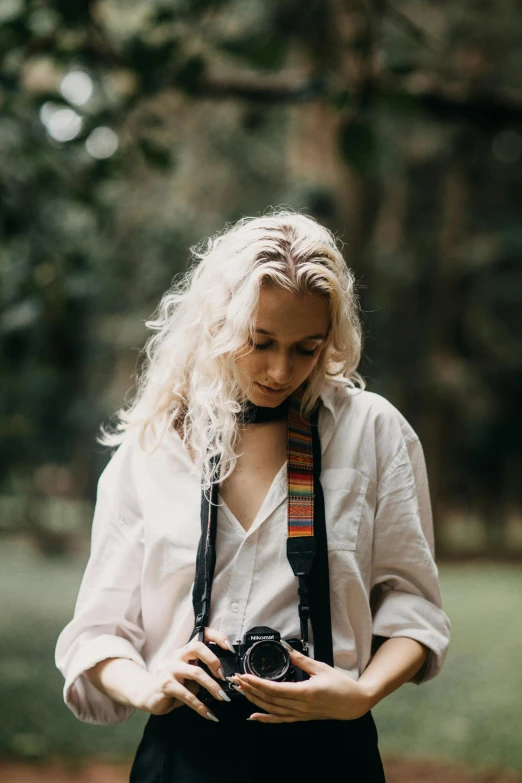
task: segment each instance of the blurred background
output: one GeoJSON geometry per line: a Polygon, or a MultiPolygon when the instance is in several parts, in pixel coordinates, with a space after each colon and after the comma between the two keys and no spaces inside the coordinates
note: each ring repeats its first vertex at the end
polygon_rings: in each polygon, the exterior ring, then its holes
{"type": "Polygon", "coordinates": [[[443,600],[453,625],[453,640],[442,674],[422,687],[406,685],[374,709],[389,782],[522,781],[521,569],[522,533],[520,388],[522,355],[516,336],[522,278],[522,7],[519,0],[402,1],[367,0],[2,0],[0,7],[0,535],[0,777],[6,781],[124,781],[147,716],[140,714],[120,726],[96,727],[78,722],[62,703],[63,679],[54,667],[54,646],[59,632],[70,619],[86,559],[97,479],[110,454],[94,441],[99,427],[131,393],[146,332],[144,323],[173,279],[187,268],[189,246],[240,217],[280,204],[308,212],[339,235],[359,286],[366,346],[360,368],[369,389],[385,396],[407,417],[421,438],[428,463],[443,600]]]}

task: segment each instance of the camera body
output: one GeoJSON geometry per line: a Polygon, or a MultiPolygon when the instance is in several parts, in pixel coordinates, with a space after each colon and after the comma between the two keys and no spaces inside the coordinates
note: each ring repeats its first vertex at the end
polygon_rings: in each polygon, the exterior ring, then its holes
{"type": "MultiPolygon", "coordinates": [[[[308,674],[291,663],[289,653],[281,643],[281,635],[272,628],[265,626],[256,626],[245,633],[243,640],[239,640],[233,645],[234,652],[225,650],[214,642],[204,642],[220,660],[225,676],[232,676],[236,673],[252,674],[267,680],[278,682],[298,682],[309,678],[308,674]]],[[[245,697],[234,689],[228,681],[217,680],[203,661],[199,660],[199,665],[215,680],[219,682],[222,688],[233,701],[246,701],[245,697]]],[[[213,710],[223,704],[201,686],[197,697],[213,710]]],[[[293,638],[284,640],[297,650],[303,652],[301,639],[293,638]]],[[[250,704],[250,712],[255,705],[250,704]]],[[[253,708],[259,711],[265,711],[258,708],[253,708]]]]}

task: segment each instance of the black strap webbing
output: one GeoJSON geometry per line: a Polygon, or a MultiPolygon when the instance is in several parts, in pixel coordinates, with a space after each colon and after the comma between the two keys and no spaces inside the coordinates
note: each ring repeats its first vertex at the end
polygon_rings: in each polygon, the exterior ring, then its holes
{"type": "Polygon", "coordinates": [[[328,553],[324,498],[320,480],[321,468],[321,447],[318,429],[318,410],[312,415],[311,424],[313,457],[314,463],[314,536],[316,543],[316,552],[312,568],[308,577],[311,622],[314,642],[314,659],[319,660],[331,666],[334,664],[330,601],[328,553]]]}
{"type": "Polygon", "coordinates": [[[195,625],[190,637],[190,641],[197,633],[200,641],[204,641],[204,629],[208,624],[210,609],[211,590],[214,574],[216,558],[215,546],[217,525],[217,506],[219,486],[219,470],[215,458],[212,462],[213,470],[216,480],[211,486],[208,496],[203,490],[201,494],[201,531],[196,560],[196,570],[192,596],[195,620],[195,625]]]}

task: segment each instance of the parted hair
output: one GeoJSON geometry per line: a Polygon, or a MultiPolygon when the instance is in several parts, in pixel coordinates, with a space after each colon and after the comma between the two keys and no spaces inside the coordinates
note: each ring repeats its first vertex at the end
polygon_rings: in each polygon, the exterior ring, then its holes
{"type": "Polygon", "coordinates": [[[356,371],[361,357],[362,337],[354,275],[345,262],[338,241],[330,230],[321,226],[313,217],[280,206],[259,217],[244,217],[191,247],[188,271],[165,292],[147,326],[153,332],[145,343],[134,399],[116,412],[114,425],[110,429],[103,426],[97,442],[115,448],[137,427],[142,449],[151,438],[155,449],[167,430],[175,428],[194,457],[194,465],[201,473],[204,486],[208,489],[213,479],[212,456],[220,461],[220,479],[226,478],[234,469],[237,457],[238,414],[248,395],[240,387],[236,357],[254,350],[249,342],[254,336],[257,305],[261,286],[278,286],[298,295],[315,293],[328,299],[330,317],[327,338],[319,359],[308,378],[301,411],[307,416],[314,406],[325,381],[332,377],[365,389],[364,378],[356,371]]]}

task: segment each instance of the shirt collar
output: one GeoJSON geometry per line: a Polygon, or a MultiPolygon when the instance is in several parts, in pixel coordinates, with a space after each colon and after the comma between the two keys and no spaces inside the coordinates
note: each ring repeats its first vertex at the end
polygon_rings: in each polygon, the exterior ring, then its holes
{"type": "Polygon", "coordinates": [[[319,396],[325,406],[331,413],[335,420],[335,410],[334,399],[336,391],[336,385],[330,381],[326,380],[320,392],[319,396]]]}
{"type": "Polygon", "coordinates": [[[338,408],[336,404],[336,395],[343,387],[355,388],[353,383],[347,378],[338,378],[334,379],[326,379],[319,394],[319,396],[325,406],[330,412],[334,420],[336,419],[338,408]]]}

